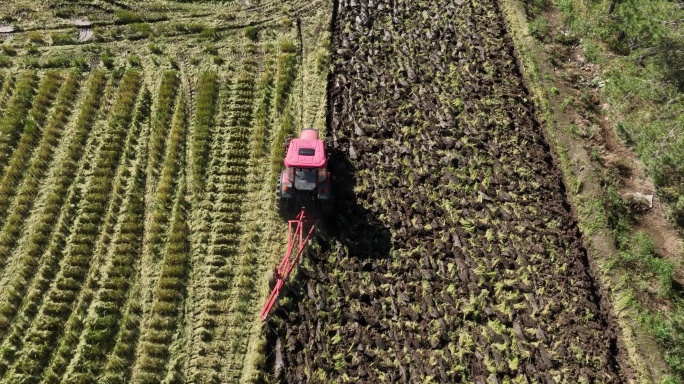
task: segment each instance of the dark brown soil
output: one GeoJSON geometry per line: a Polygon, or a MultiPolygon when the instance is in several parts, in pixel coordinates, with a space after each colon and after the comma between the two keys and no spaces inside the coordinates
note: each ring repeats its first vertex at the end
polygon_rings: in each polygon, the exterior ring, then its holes
{"type": "Polygon", "coordinates": [[[324,219],[323,227],[330,239],[300,272],[299,278],[270,321],[273,354],[283,358],[277,365],[283,382],[500,382],[511,379],[533,382],[624,382],[618,361],[618,333],[600,298],[574,218],[565,199],[563,182],[534,114],[495,0],[449,1],[342,0],[334,25],[335,66],[330,88],[332,160],[337,211],[324,219]]]}

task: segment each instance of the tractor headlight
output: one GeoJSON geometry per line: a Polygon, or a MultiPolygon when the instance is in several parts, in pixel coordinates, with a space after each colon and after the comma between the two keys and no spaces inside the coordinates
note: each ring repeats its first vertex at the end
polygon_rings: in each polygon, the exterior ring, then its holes
{"type": "Polygon", "coordinates": [[[323,167],[325,168],[319,168],[318,171],[318,181],[321,182],[325,181],[327,177],[327,168],[323,167]]]}
{"type": "Polygon", "coordinates": [[[294,181],[295,177],[295,172],[294,168],[290,167],[289,166],[286,170],[286,175],[289,181],[294,181]]]}

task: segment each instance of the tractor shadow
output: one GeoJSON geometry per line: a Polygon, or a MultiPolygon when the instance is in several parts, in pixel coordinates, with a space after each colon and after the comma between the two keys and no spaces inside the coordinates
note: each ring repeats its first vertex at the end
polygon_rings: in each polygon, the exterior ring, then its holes
{"type": "MultiPolygon", "coordinates": [[[[307,285],[323,273],[328,273],[331,269],[347,267],[351,264],[357,265],[360,271],[370,272],[378,260],[390,258],[391,236],[389,229],[370,211],[363,206],[353,191],[357,181],[354,166],[345,151],[328,145],[329,160],[328,165],[331,177],[333,199],[328,202],[311,201],[305,204],[306,208],[318,221],[315,237],[310,243],[297,269],[297,273],[293,273],[281,294],[278,302],[264,324],[264,331],[267,341],[265,348],[265,365],[263,373],[269,376],[258,382],[285,383],[285,364],[287,352],[286,328],[297,327],[315,313],[307,311],[304,301],[308,299],[307,285]],[[329,260],[335,255],[335,264],[331,265],[329,260]]],[[[300,208],[291,206],[281,213],[282,219],[294,218],[300,208]]]]}
{"type": "Polygon", "coordinates": [[[342,251],[350,257],[367,260],[389,258],[391,246],[391,237],[389,229],[370,211],[363,206],[354,192],[354,187],[357,183],[354,167],[346,153],[336,148],[330,148],[329,168],[332,176],[333,201],[324,203],[323,209],[319,210],[320,228],[318,235],[320,252],[324,254],[334,250],[342,251]]]}
{"type": "MultiPolygon", "coordinates": [[[[379,259],[389,257],[390,247],[390,231],[374,214],[362,206],[353,190],[357,182],[354,167],[347,155],[342,150],[328,147],[329,158],[328,167],[331,174],[332,199],[328,201],[316,200],[315,195],[305,198],[299,197],[290,201],[282,202],[279,208],[279,215],[284,222],[295,218],[304,206],[309,215],[318,220],[314,237],[318,248],[316,253],[326,254],[333,250],[342,250],[350,257],[369,259],[379,259]]],[[[308,257],[312,256],[309,251],[308,257]]]]}

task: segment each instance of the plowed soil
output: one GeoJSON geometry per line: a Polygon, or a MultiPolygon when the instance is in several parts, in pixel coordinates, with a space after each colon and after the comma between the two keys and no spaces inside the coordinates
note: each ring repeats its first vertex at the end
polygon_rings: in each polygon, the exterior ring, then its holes
{"type": "Polygon", "coordinates": [[[311,267],[304,267],[288,299],[270,320],[273,373],[284,382],[522,382],[623,382],[630,377],[615,324],[601,299],[601,291],[594,279],[576,222],[565,197],[563,181],[535,116],[496,0],[449,1],[341,0],[334,17],[333,54],[334,71],[329,83],[330,139],[335,151],[332,161],[338,211],[323,223],[334,244],[312,255],[311,267]]]}

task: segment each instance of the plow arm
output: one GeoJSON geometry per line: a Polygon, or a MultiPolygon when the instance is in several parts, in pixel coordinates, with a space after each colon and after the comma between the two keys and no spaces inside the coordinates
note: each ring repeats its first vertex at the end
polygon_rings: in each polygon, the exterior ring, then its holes
{"type": "Polygon", "coordinates": [[[288,242],[286,252],[276,271],[276,282],[266,303],[260,314],[262,321],[266,319],[268,315],[277,301],[279,295],[289,276],[296,265],[304,250],[308,241],[312,234],[315,228],[316,221],[308,217],[304,207],[295,219],[288,221],[288,242]]]}

